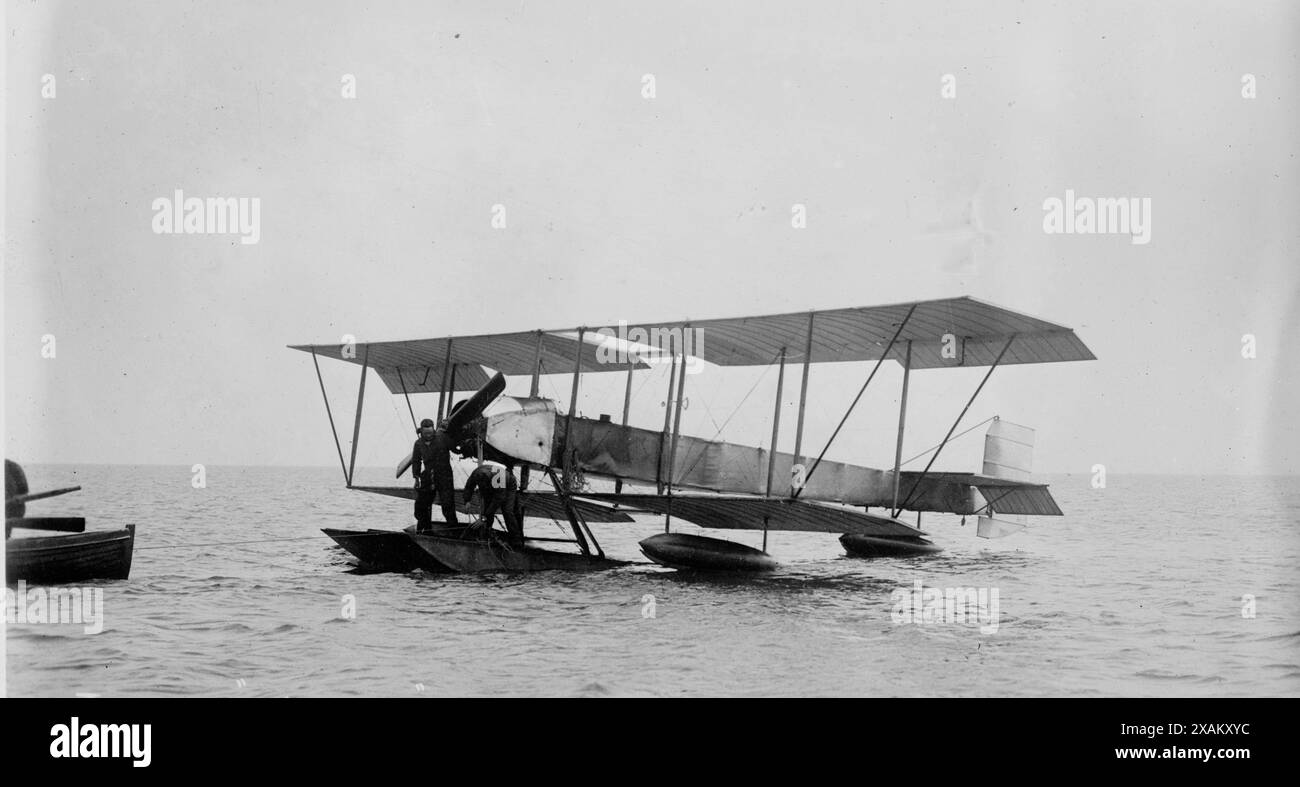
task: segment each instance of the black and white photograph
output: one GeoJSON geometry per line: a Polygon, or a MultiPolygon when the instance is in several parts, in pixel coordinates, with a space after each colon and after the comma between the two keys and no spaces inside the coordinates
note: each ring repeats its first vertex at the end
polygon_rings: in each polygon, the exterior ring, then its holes
{"type": "MultiPolygon", "coordinates": [[[[1300,105],[1300,5],[1289,2],[775,2],[265,2],[9,0],[4,8],[3,415],[5,474],[3,696],[73,700],[237,698],[1259,698],[1300,696],[1300,105]]],[[[1187,715],[1115,725],[1116,758],[1201,758],[1193,724],[1240,720],[1187,715]]],[[[85,714],[48,729],[49,757],[151,758],[134,736],[112,755],[85,714]]],[[[1249,759],[1250,736],[1234,726],[1203,759],[1249,759]]]]}

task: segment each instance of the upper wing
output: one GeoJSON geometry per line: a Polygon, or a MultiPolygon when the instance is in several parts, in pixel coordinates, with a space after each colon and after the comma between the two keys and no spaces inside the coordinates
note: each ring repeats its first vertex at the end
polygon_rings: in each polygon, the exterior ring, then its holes
{"type": "Polygon", "coordinates": [[[609,338],[661,347],[669,339],[680,352],[723,366],[772,365],[783,348],[789,349],[788,360],[802,360],[802,348],[810,345],[812,363],[870,361],[882,357],[898,325],[908,320],[889,356],[901,363],[904,342],[911,345],[911,369],[979,367],[992,364],[1006,341],[1014,337],[1000,364],[1004,365],[1093,360],[1095,356],[1070,328],[966,296],[874,306],[703,320],[675,320],[587,330],[586,340],[579,342],[568,329],[336,345],[290,345],[295,349],[376,368],[391,393],[438,392],[454,371],[457,391],[479,389],[487,379],[480,366],[511,375],[531,375],[538,367],[545,373],[581,371],[585,373],[615,372],[647,365],[633,358],[611,358],[599,348],[609,338]]]}
{"type": "Polygon", "coordinates": [[[910,312],[911,316],[889,356],[901,363],[904,342],[911,345],[911,369],[965,368],[991,365],[1008,338],[1016,337],[1001,361],[1002,365],[1092,360],[1096,357],[1069,328],[966,296],[868,307],[847,308],[747,317],[653,323],[630,326],[626,331],[690,331],[687,353],[723,366],[771,365],[784,347],[799,352],[786,357],[799,361],[811,330],[811,362],[845,362],[877,360],[885,353],[891,336],[910,312]]]}
{"type": "Polygon", "coordinates": [[[631,365],[644,369],[648,365],[638,360],[609,359],[601,352],[598,344],[548,332],[532,331],[474,336],[461,336],[399,341],[359,342],[354,345],[289,345],[294,349],[369,367],[377,371],[392,394],[438,392],[454,379],[456,392],[479,390],[490,379],[481,367],[487,367],[507,375],[531,375],[537,367],[545,373],[574,371],[576,361],[583,373],[624,371],[631,365]]]}

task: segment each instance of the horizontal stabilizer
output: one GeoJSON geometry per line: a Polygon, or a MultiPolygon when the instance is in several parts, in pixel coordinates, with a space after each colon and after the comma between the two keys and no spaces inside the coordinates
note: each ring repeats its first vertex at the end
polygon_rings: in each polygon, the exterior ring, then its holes
{"type": "Polygon", "coordinates": [[[906,508],[915,511],[932,511],[966,515],[984,512],[990,504],[996,513],[1059,516],[1064,515],[1048,490],[1047,485],[1014,481],[973,473],[930,473],[924,476],[919,471],[903,471],[901,475],[902,489],[909,489],[919,477],[920,483],[906,508]]]}
{"type": "Polygon", "coordinates": [[[1045,485],[1032,485],[1010,486],[975,484],[975,488],[995,513],[1004,514],[1062,516],[1063,512],[1059,507],[1045,485]]]}

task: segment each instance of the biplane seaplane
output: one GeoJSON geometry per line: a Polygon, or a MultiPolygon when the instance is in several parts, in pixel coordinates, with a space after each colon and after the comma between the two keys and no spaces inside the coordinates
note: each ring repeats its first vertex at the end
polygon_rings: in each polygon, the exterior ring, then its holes
{"type": "MultiPolygon", "coordinates": [[[[353,483],[367,372],[374,369],[391,394],[404,397],[414,425],[413,393],[439,393],[438,411],[466,457],[522,467],[519,494],[526,516],[567,520],[573,538],[532,538],[513,544],[481,526],[475,536],[447,531],[329,530],[324,531],[369,566],[402,570],[481,571],[600,568],[618,564],[605,556],[588,523],[635,523],[634,514],[663,516],[664,531],[639,542],[643,553],[656,563],[677,569],[764,570],[778,565],[766,551],[768,530],[836,533],[848,555],[866,557],[919,555],[940,550],[919,527],[921,511],[978,516],[980,537],[997,537],[1024,527],[1017,517],[1062,515],[1046,485],[1035,482],[1030,472],[1034,432],[996,419],[986,435],[982,472],[936,472],[932,468],[991,375],[999,366],[1089,360],[1096,358],[1071,329],[967,297],[888,305],[733,318],[619,325],[619,337],[607,329],[577,328],[336,345],[291,345],[312,355],[347,488],[411,499],[416,493],[409,486],[361,486],[353,483]],[[701,361],[721,367],[778,366],[769,448],[754,447],[681,434],[681,415],[689,364],[701,361]],[[987,367],[987,371],[922,471],[901,469],[909,380],[912,370],[987,367]],[[903,371],[893,469],[877,469],[824,459],[848,418],[887,359],[901,365],[903,371]],[[809,368],[820,363],[863,363],[865,381],[824,447],[814,456],[803,451],[809,368]],[[319,364],[325,356],[361,366],[350,461],[345,463],[319,364]],[[583,377],[599,373],[624,373],[627,379],[622,420],[584,418],[574,411],[583,377]],[[647,429],[627,423],[634,377],[655,363],[669,365],[663,425],[647,429]],[[780,436],[782,392],[787,363],[802,366],[793,453],[774,450],[780,436]],[[717,538],[671,532],[674,517],[703,528],[763,531],[763,549],[717,538]],[[554,400],[538,397],[540,375],[558,373],[571,376],[570,406],[562,413],[554,400]],[[503,396],[507,375],[531,379],[529,396],[503,396]],[[577,546],[566,552],[544,547],[541,542],[564,540],[577,546]],[[593,477],[613,481],[612,489],[592,490],[593,477]],[[666,344],[638,340],[653,336],[679,338],[666,344]],[[899,518],[904,511],[916,513],[916,525],[899,518]],[[475,392],[452,407],[460,391],[475,392]],[[693,348],[680,338],[702,336],[693,348]]],[[[458,510],[470,513],[458,496],[458,510]]]]}

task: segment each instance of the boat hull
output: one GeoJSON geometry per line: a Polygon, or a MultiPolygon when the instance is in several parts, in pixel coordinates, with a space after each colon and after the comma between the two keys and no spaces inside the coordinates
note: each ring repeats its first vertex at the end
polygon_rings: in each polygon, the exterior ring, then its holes
{"type": "Polygon", "coordinates": [[[870,536],[851,534],[845,534],[839,539],[849,556],[873,558],[878,557],[902,557],[933,554],[943,551],[941,547],[926,539],[916,536],[870,536]]]}
{"type": "Polygon", "coordinates": [[[532,547],[511,547],[497,541],[462,539],[411,533],[407,538],[434,559],[455,571],[466,573],[537,571],[544,570],[586,571],[607,569],[623,564],[622,562],[594,556],[545,550],[532,547]]]}
{"type": "Polygon", "coordinates": [[[95,579],[128,579],[132,563],[135,525],[131,524],[120,530],[51,536],[10,538],[6,540],[6,582],[21,581],[45,584],[73,582],[95,579]]]}
{"type": "Polygon", "coordinates": [[[413,544],[406,531],[394,531],[371,529],[363,531],[323,528],[322,531],[340,546],[358,559],[363,567],[369,570],[380,571],[406,572],[419,569],[440,573],[450,572],[450,568],[434,559],[429,553],[413,544]]]}
{"type": "Polygon", "coordinates": [[[640,546],[644,554],[658,564],[677,569],[731,571],[769,571],[778,567],[779,563],[768,553],[739,543],[706,537],[677,533],[663,533],[641,540],[640,546]]]}

